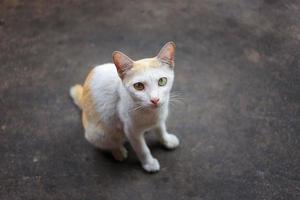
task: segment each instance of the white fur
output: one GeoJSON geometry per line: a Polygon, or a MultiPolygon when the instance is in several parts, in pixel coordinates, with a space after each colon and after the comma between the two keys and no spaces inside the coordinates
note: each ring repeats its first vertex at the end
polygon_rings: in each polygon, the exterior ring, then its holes
{"type": "Polygon", "coordinates": [[[96,67],[91,81],[91,86],[92,96],[95,103],[96,109],[101,118],[101,128],[97,127],[93,124],[89,124],[85,134],[88,141],[100,148],[104,149],[111,150],[117,160],[122,160],[126,158],[127,154],[126,149],[122,146],[126,137],[132,146],[142,164],[143,168],[149,172],[159,171],[160,167],[159,162],[152,156],[144,138],[144,133],[152,129],[156,129],[159,140],[167,148],[174,148],[179,145],[179,141],[176,136],[167,132],[165,122],[167,118],[168,112],[169,94],[173,84],[174,74],[173,69],[164,64],[158,68],[150,68],[135,75],[129,80],[124,79],[123,82],[119,77],[116,68],[114,64],[108,63],[96,67]],[[146,88],[142,91],[134,89],[133,84],[137,82],[143,82],[146,88]],[[158,108],[154,108],[150,101],[151,98],[159,98],[161,104],[158,108]],[[162,77],[167,77],[168,81],[165,86],[158,86],[158,79],[162,77]]]}

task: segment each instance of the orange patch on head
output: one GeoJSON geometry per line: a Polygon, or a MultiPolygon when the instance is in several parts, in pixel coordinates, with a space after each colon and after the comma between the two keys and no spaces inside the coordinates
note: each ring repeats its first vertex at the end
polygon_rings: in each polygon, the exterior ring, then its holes
{"type": "Polygon", "coordinates": [[[153,58],[148,58],[139,60],[134,62],[133,66],[131,70],[135,72],[142,71],[146,70],[150,68],[156,68],[160,67],[161,64],[159,60],[155,57],[153,58]]]}

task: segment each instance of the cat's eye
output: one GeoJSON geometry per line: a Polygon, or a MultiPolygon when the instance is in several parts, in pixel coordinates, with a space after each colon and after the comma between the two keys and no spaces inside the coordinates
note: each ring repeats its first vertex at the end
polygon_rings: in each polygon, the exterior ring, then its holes
{"type": "Polygon", "coordinates": [[[167,78],[165,77],[163,77],[158,80],[158,85],[161,86],[165,86],[167,82],[167,78]]]}
{"type": "Polygon", "coordinates": [[[138,82],[133,85],[135,89],[140,91],[144,89],[144,84],[140,82],[138,82]]]}

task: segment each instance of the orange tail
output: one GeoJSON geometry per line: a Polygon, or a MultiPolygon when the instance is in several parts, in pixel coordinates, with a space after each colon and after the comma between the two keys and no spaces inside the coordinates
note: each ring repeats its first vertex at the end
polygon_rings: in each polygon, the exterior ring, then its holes
{"type": "Polygon", "coordinates": [[[70,89],[70,95],[72,98],[75,104],[81,109],[82,109],[82,99],[83,87],[80,85],[79,84],[72,86],[70,89]]]}

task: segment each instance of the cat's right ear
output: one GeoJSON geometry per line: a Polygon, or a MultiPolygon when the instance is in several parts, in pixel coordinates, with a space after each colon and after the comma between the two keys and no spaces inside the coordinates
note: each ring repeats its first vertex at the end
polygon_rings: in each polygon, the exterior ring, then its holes
{"type": "Polygon", "coordinates": [[[123,80],[124,77],[127,71],[131,69],[133,66],[133,60],[132,60],[127,56],[121,52],[117,51],[114,51],[112,55],[113,61],[116,67],[120,78],[123,80]]]}

